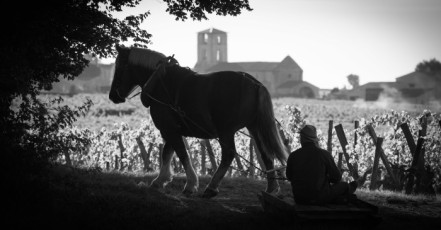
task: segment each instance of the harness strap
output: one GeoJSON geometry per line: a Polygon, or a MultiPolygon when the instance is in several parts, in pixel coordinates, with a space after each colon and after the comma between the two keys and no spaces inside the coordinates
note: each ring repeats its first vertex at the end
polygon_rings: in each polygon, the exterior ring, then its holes
{"type": "MultiPolygon", "coordinates": [[[[178,106],[180,91],[181,86],[177,88],[175,95],[174,100],[172,99],[171,95],[165,85],[163,80],[160,76],[160,72],[162,69],[162,74],[164,74],[166,70],[165,69],[167,64],[179,64],[173,57],[175,55],[165,58],[165,61],[160,61],[156,69],[150,78],[144,85],[141,92],[142,94],[146,94],[150,99],[160,104],[168,107],[172,110],[176,112],[181,119],[182,122],[187,129],[191,130],[191,129],[186,120],[190,121],[196,127],[210,136],[214,136],[187,116],[183,110],[178,106]],[[152,82],[156,81],[156,77],[159,77],[160,82],[164,89],[170,100],[174,104],[168,104],[164,102],[153,97],[149,91],[148,93],[148,87],[152,88],[154,86],[151,86],[152,82]]],[[[270,177],[266,174],[276,171],[280,170],[285,168],[286,166],[279,168],[266,171],[258,167],[252,162],[251,162],[236,152],[237,156],[238,156],[263,174],[268,176],[265,177],[281,180],[287,180],[287,178],[281,177],[270,177]]],[[[254,139],[251,135],[246,134],[246,133],[239,130],[238,132],[242,133],[242,134],[254,139]]],[[[219,138],[216,138],[217,141],[220,142],[219,138]]],[[[245,73],[241,73],[247,77],[245,73]]],[[[276,121],[280,124],[280,123],[276,118],[276,121]]]]}

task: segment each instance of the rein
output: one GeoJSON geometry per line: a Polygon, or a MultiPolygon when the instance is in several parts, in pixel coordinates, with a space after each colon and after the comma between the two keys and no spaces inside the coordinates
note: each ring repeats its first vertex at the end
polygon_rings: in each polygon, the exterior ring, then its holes
{"type": "MultiPolygon", "coordinates": [[[[210,136],[214,136],[214,135],[200,126],[194,121],[186,115],[184,111],[177,105],[177,100],[178,96],[175,97],[174,103],[171,95],[168,90],[165,86],[164,82],[161,76],[165,70],[166,65],[173,64],[178,64],[173,55],[166,58],[165,57],[165,61],[161,61],[157,64],[157,68],[152,74],[148,81],[144,85],[141,91],[129,98],[130,99],[140,94],[145,94],[151,99],[159,104],[163,105],[169,108],[177,113],[181,118],[185,125],[186,121],[183,119],[186,119],[199,129],[204,132],[210,136]],[[167,95],[172,103],[167,103],[160,100],[152,96],[151,93],[147,92],[149,90],[145,90],[153,80],[151,80],[155,77],[159,77],[159,80],[167,95]]],[[[283,167],[276,168],[269,170],[264,170],[257,166],[252,162],[248,160],[242,156],[236,151],[236,155],[245,161],[250,165],[260,171],[263,175],[286,168],[286,166],[281,166],[283,167]]],[[[239,132],[248,137],[254,139],[251,135],[239,130],[239,132]]],[[[283,180],[288,180],[284,177],[275,177],[272,179],[283,180]]],[[[218,138],[214,138],[220,143],[222,143],[218,138]]],[[[278,123],[280,126],[280,122],[276,119],[275,119],[278,123]]],[[[236,169],[238,171],[246,171],[242,170],[236,169]]],[[[268,176],[265,177],[269,178],[268,176]]]]}

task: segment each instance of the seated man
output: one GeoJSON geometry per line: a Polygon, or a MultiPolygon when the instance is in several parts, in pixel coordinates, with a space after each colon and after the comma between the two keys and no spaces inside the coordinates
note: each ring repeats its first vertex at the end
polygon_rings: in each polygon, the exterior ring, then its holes
{"type": "Polygon", "coordinates": [[[341,181],[341,173],[337,167],[331,154],[327,151],[319,147],[317,135],[315,126],[307,125],[300,130],[300,136],[301,148],[291,153],[288,159],[287,164],[286,176],[291,183],[294,199],[299,204],[322,204],[335,202],[354,193],[357,187],[357,182],[354,181],[350,183],[341,181]]]}

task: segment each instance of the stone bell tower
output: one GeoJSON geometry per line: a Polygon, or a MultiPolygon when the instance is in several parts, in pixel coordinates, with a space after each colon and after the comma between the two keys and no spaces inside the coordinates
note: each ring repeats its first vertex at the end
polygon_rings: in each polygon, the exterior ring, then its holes
{"type": "Polygon", "coordinates": [[[214,28],[211,28],[206,30],[198,32],[197,37],[197,62],[193,70],[199,73],[206,73],[209,68],[215,65],[220,62],[227,62],[227,33],[223,31],[218,30],[214,28]]]}

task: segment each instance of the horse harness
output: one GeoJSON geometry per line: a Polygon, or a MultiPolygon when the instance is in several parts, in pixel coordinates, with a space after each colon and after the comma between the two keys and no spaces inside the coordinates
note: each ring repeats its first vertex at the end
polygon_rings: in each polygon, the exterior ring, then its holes
{"type": "MultiPolygon", "coordinates": [[[[186,129],[191,130],[190,125],[187,123],[186,118],[190,121],[193,121],[187,117],[184,111],[180,108],[178,104],[180,96],[180,91],[181,87],[177,87],[177,91],[176,89],[174,99],[171,94],[165,85],[164,81],[161,76],[166,72],[165,68],[169,66],[176,65],[180,65],[175,58],[174,60],[174,55],[165,58],[158,63],[156,69],[152,74],[151,78],[155,77],[159,77],[160,85],[161,83],[163,90],[164,88],[165,93],[169,99],[170,103],[164,102],[154,97],[146,90],[143,90],[148,86],[149,81],[146,82],[142,88],[141,94],[146,94],[149,98],[157,103],[168,107],[177,114],[181,122],[186,129]]],[[[203,128],[192,122],[192,123],[205,132],[207,132],[203,128]]],[[[195,74],[193,71],[189,74],[185,76],[187,76],[195,74]]],[[[178,128],[183,128],[179,125],[178,123],[178,128]]]]}
{"type": "MultiPolygon", "coordinates": [[[[174,99],[172,97],[164,83],[163,78],[162,80],[161,75],[165,73],[165,67],[173,65],[180,65],[175,58],[174,60],[174,55],[162,59],[157,65],[156,70],[152,74],[150,78],[159,77],[159,79],[163,88],[171,102],[172,103],[167,103],[155,98],[146,90],[144,90],[150,82],[149,80],[144,84],[140,93],[148,96],[149,98],[157,103],[168,107],[177,114],[180,119],[182,123],[187,129],[191,131],[190,127],[186,120],[190,121],[192,124],[210,136],[214,136],[196,123],[186,115],[184,111],[178,106],[179,97],[180,93],[180,87],[177,88],[174,99]]],[[[268,170],[268,171],[261,169],[241,155],[236,152],[238,156],[260,171],[264,174],[270,173],[270,172],[282,169],[284,168],[268,170]]],[[[263,86],[261,83],[242,72],[242,75],[247,78],[253,80],[252,82],[259,87],[263,86]]],[[[239,130],[239,132],[253,139],[253,137],[239,130]]],[[[284,180],[288,180],[283,177],[275,177],[275,179],[284,180]]],[[[186,76],[196,74],[193,72],[186,76]]],[[[280,122],[276,119],[276,120],[280,126],[280,122]]],[[[221,141],[217,138],[216,138],[219,142],[221,141]]],[[[139,94],[138,93],[131,98],[139,94]]]]}

